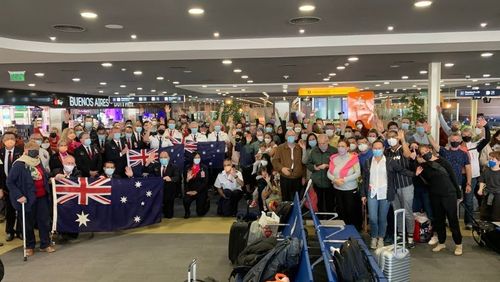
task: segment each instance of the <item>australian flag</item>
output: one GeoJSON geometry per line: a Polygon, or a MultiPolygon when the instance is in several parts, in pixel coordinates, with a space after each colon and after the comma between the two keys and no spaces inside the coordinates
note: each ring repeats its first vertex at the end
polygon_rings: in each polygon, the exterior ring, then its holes
{"type": "Polygon", "coordinates": [[[102,178],[77,178],[54,180],[53,184],[54,222],[53,229],[59,232],[69,232],[73,233],[84,232],[106,232],[134,228],[159,223],[162,217],[163,181],[158,177],[151,177],[147,178],[116,179],[102,178]]]}
{"type": "Polygon", "coordinates": [[[143,176],[144,166],[150,154],[154,154],[155,158],[154,162],[158,162],[159,156],[162,151],[167,151],[169,155],[172,164],[176,165],[178,168],[182,169],[184,165],[184,144],[177,144],[169,147],[164,147],[159,149],[155,149],[147,150],[149,149],[134,150],[130,150],[128,156],[128,162],[132,169],[133,173],[135,177],[139,177],[143,176]]]}
{"type": "MultiPolygon", "coordinates": [[[[195,152],[196,151],[201,154],[201,160],[203,164],[210,168],[220,169],[223,168],[223,163],[225,155],[225,142],[199,142],[195,144],[197,145],[195,152]]],[[[191,151],[185,150],[185,155],[184,162],[185,160],[185,165],[190,166],[193,162],[193,155],[191,151]]]]}

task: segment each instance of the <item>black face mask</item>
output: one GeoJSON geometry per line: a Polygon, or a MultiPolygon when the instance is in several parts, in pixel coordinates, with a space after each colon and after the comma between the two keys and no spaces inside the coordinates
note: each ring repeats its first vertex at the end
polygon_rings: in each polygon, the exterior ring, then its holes
{"type": "Polygon", "coordinates": [[[159,129],[158,132],[158,134],[163,135],[165,132],[165,130],[163,129],[159,129]]]}
{"type": "Polygon", "coordinates": [[[422,154],[422,158],[426,161],[428,161],[432,158],[432,154],[433,153],[429,152],[423,155],[422,154]]]}
{"type": "Polygon", "coordinates": [[[453,127],[451,129],[452,132],[458,132],[459,130],[459,128],[453,127]]]}
{"type": "Polygon", "coordinates": [[[58,135],[54,132],[50,133],[50,135],[51,138],[56,138],[57,136],[58,135]]]}
{"type": "Polygon", "coordinates": [[[451,147],[455,148],[459,147],[461,142],[450,142],[451,147]]]}
{"type": "Polygon", "coordinates": [[[37,158],[39,155],[39,150],[29,150],[28,152],[28,156],[32,158],[37,158]]]}
{"type": "Polygon", "coordinates": [[[466,141],[466,143],[471,141],[472,139],[472,137],[468,136],[463,136],[462,138],[465,143],[466,141]]]}

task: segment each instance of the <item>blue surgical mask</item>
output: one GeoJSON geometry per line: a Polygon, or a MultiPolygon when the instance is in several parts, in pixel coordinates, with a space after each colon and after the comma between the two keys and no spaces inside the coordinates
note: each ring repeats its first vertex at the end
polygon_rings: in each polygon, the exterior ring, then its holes
{"type": "Polygon", "coordinates": [[[288,136],[287,138],[287,142],[290,143],[294,143],[295,141],[295,136],[291,135],[293,136],[288,136]]]}
{"type": "Polygon", "coordinates": [[[401,128],[404,130],[408,130],[409,128],[409,124],[407,123],[402,123],[401,128]]]}
{"type": "Polygon", "coordinates": [[[195,158],[194,160],[193,158],[193,163],[197,165],[200,164],[201,160],[200,158],[195,158]]]}
{"type": "Polygon", "coordinates": [[[115,170],[115,168],[105,168],[104,171],[107,176],[112,176],[115,170]]]}
{"type": "Polygon", "coordinates": [[[35,140],[36,143],[40,146],[42,144],[42,140],[35,140]]]}
{"type": "Polygon", "coordinates": [[[121,133],[114,133],[113,137],[116,141],[117,140],[121,138],[121,133]]]}
{"type": "Polygon", "coordinates": [[[167,166],[169,162],[169,158],[160,158],[160,164],[163,166],[167,166]]]}
{"type": "Polygon", "coordinates": [[[86,146],[90,146],[91,144],[91,139],[88,138],[84,140],[83,144],[86,146]]]}
{"type": "Polygon", "coordinates": [[[142,132],[143,128],[141,127],[137,127],[136,126],[135,131],[140,134],[142,132]]]}
{"type": "Polygon", "coordinates": [[[422,135],[423,134],[425,133],[425,129],[426,128],[422,127],[418,126],[420,127],[416,127],[416,131],[417,133],[422,135]]]}
{"type": "Polygon", "coordinates": [[[216,132],[220,132],[221,130],[221,126],[220,125],[216,125],[215,127],[214,125],[214,129],[216,132]]]}
{"type": "Polygon", "coordinates": [[[106,139],[106,135],[98,135],[98,139],[101,141],[106,139]]]}
{"type": "Polygon", "coordinates": [[[92,128],[93,124],[92,122],[85,122],[85,128],[89,129],[92,128]]]}
{"type": "Polygon", "coordinates": [[[132,133],[127,133],[125,134],[126,138],[131,138],[132,137],[132,133]]]}
{"type": "Polygon", "coordinates": [[[83,131],[75,131],[76,138],[77,136],[78,138],[83,131]]]}
{"type": "Polygon", "coordinates": [[[309,140],[308,142],[309,146],[314,148],[317,144],[317,141],[315,140],[309,140]]]}
{"type": "Polygon", "coordinates": [[[168,127],[170,130],[174,130],[175,128],[175,124],[174,123],[170,123],[169,122],[168,127]]]}
{"type": "Polygon", "coordinates": [[[191,128],[191,133],[193,134],[197,134],[198,130],[198,128],[191,128]]]}
{"type": "Polygon", "coordinates": [[[373,150],[372,150],[374,158],[375,157],[381,157],[383,155],[384,151],[381,149],[375,149],[373,150]]]}
{"type": "Polygon", "coordinates": [[[496,161],[492,160],[489,160],[488,163],[488,167],[492,168],[496,166],[497,165],[496,161]]]}
{"type": "Polygon", "coordinates": [[[267,133],[271,133],[273,130],[273,128],[271,127],[266,127],[265,130],[267,133]]]}

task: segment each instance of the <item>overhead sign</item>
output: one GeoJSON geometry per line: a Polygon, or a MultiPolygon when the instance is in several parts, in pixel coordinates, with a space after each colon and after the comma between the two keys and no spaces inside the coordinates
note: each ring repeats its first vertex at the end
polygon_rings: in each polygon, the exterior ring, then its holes
{"type": "Polygon", "coordinates": [[[108,97],[95,97],[87,96],[89,97],[81,96],[68,96],[69,100],[68,105],[70,107],[86,107],[90,108],[97,107],[109,107],[110,102],[108,97]]]}
{"type": "Polygon", "coordinates": [[[489,89],[472,90],[466,89],[467,90],[462,89],[458,89],[454,92],[456,92],[456,97],[481,97],[496,96],[500,96],[500,90],[496,89],[492,89],[488,90],[489,89]]]}
{"type": "Polygon", "coordinates": [[[116,103],[181,103],[185,102],[185,96],[183,95],[178,95],[174,96],[121,96],[123,97],[111,96],[109,98],[111,103],[115,104],[116,103]]]}
{"type": "Polygon", "coordinates": [[[9,73],[11,83],[12,82],[21,82],[25,81],[25,71],[8,71],[9,73]]]}
{"type": "Polygon", "coordinates": [[[301,96],[329,96],[342,95],[346,95],[349,93],[354,92],[358,92],[359,90],[358,88],[354,87],[321,87],[317,88],[300,88],[299,91],[298,95],[301,96]]]}

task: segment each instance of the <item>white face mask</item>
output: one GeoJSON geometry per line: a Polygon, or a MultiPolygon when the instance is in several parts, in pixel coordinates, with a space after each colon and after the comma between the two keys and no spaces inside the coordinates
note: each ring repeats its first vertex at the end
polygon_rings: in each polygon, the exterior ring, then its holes
{"type": "Polygon", "coordinates": [[[370,143],[372,143],[376,141],[378,139],[375,137],[369,137],[367,138],[370,143]]]}
{"type": "Polygon", "coordinates": [[[355,126],[359,129],[362,129],[363,127],[363,125],[362,124],[358,124],[355,126]]]}
{"type": "Polygon", "coordinates": [[[345,132],[344,135],[345,138],[349,138],[352,137],[352,133],[350,132],[345,132]]]}
{"type": "Polygon", "coordinates": [[[260,142],[262,142],[264,138],[263,136],[257,136],[257,140],[260,142]]]}
{"type": "Polygon", "coordinates": [[[308,135],[309,134],[301,134],[301,138],[302,140],[306,140],[308,135]]]}
{"type": "Polygon", "coordinates": [[[297,133],[299,133],[303,130],[301,128],[297,127],[293,130],[297,133]]]}
{"type": "Polygon", "coordinates": [[[387,140],[389,145],[392,147],[396,146],[398,144],[398,140],[395,138],[390,138],[387,140]]]}
{"type": "Polygon", "coordinates": [[[334,132],[333,130],[329,129],[328,129],[325,131],[327,136],[329,137],[333,136],[334,132]]]}
{"type": "Polygon", "coordinates": [[[357,145],[355,144],[351,144],[349,145],[350,151],[355,151],[357,149],[357,145]]]}
{"type": "Polygon", "coordinates": [[[368,145],[363,143],[361,145],[360,143],[358,147],[359,151],[364,152],[368,150],[368,145]]]}
{"type": "Polygon", "coordinates": [[[50,147],[50,143],[42,143],[41,146],[42,148],[47,149],[50,147]]]}
{"type": "Polygon", "coordinates": [[[263,166],[267,166],[268,163],[267,160],[261,160],[261,165],[263,166]]]}
{"type": "Polygon", "coordinates": [[[67,173],[71,173],[73,170],[75,166],[73,165],[63,165],[64,169],[65,172],[67,173]]]}

